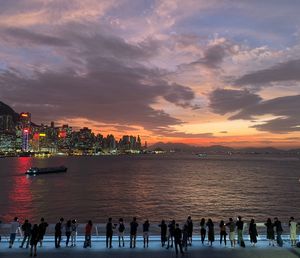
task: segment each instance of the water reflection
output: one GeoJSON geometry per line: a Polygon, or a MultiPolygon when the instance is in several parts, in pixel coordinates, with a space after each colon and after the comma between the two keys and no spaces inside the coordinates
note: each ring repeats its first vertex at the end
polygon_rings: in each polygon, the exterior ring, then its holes
{"type": "Polygon", "coordinates": [[[31,219],[33,215],[32,212],[32,201],[33,201],[31,189],[31,181],[24,174],[26,170],[32,166],[32,158],[23,157],[16,160],[16,171],[15,171],[17,175],[12,177],[12,184],[11,189],[9,193],[8,198],[9,199],[7,212],[4,216],[4,221],[10,221],[13,217],[18,216],[22,219],[26,218],[31,219]]]}

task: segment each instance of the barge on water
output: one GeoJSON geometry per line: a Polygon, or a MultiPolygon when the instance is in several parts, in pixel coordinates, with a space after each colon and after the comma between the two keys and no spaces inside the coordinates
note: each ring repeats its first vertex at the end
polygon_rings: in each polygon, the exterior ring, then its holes
{"type": "Polygon", "coordinates": [[[60,167],[48,167],[44,168],[32,167],[28,169],[25,173],[27,175],[38,175],[43,174],[58,173],[67,172],[67,167],[63,166],[58,166],[60,167]]]}

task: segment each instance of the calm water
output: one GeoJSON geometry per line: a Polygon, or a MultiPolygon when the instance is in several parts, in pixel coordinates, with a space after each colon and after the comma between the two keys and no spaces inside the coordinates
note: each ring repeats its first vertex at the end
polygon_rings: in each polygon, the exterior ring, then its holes
{"type": "Polygon", "coordinates": [[[269,216],[279,216],[283,221],[288,219],[291,215],[300,219],[300,158],[281,157],[241,156],[218,156],[201,159],[191,155],[180,156],[176,155],[167,156],[153,155],[145,156],[111,156],[89,157],[58,157],[45,159],[31,158],[12,158],[0,159],[0,220],[9,221],[16,215],[22,218],[37,220],[43,215],[49,222],[55,222],[59,216],[78,218],[80,222],[90,218],[100,223],[105,222],[108,217],[118,218],[122,216],[128,219],[136,215],[140,220],[148,218],[152,221],[158,221],[163,218],[167,219],[174,218],[180,220],[185,219],[187,215],[192,215],[194,220],[199,220],[202,216],[211,217],[216,220],[233,216],[242,215],[245,219],[254,217],[258,220],[264,220],[269,216]],[[68,172],[64,174],[55,174],[27,177],[23,173],[31,166],[45,167],[63,165],[68,166],[68,172]]]}

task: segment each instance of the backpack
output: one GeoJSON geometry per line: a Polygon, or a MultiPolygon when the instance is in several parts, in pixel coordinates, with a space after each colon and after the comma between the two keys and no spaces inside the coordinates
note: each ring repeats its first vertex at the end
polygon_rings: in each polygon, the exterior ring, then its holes
{"type": "Polygon", "coordinates": [[[119,232],[124,232],[125,228],[124,224],[120,224],[119,227],[119,232]]]}

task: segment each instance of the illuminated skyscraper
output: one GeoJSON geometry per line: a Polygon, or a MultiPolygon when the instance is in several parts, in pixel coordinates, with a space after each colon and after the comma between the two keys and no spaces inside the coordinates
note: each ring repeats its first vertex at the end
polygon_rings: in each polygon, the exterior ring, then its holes
{"type": "Polygon", "coordinates": [[[20,121],[22,133],[22,151],[28,151],[29,149],[29,138],[31,123],[31,114],[27,112],[23,112],[21,113],[20,114],[20,121]]]}

